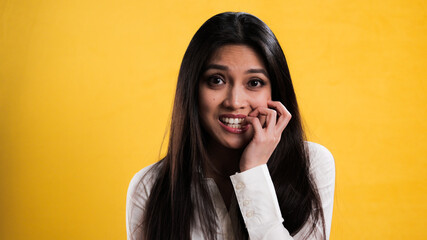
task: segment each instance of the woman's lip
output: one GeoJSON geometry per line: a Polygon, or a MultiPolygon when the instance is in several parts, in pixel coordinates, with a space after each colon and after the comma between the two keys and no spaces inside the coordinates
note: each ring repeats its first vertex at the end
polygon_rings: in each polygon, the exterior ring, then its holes
{"type": "Polygon", "coordinates": [[[245,132],[249,129],[249,124],[242,125],[241,128],[233,128],[228,126],[219,120],[220,121],[218,121],[221,126],[222,127],[227,131],[231,133],[237,134],[241,134],[245,132]]]}

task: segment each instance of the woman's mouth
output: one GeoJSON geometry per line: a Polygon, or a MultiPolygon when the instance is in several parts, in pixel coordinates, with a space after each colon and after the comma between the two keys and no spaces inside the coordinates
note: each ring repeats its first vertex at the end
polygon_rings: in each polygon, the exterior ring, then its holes
{"type": "Polygon", "coordinates": [[[242,128],[243,122],[246,120],[243,118],[231,118],[223,117],[219,120],[224,124],[230,127],[235,128],[242,128]]]}
{"type": "Polygon", "coordinates": [[[228,114],[226,115],[221,115],[219,119],[220,124],[223,128],[229,132],[234,133],[240,133],[245,132],[248,128],[249,126],[245,120],[246,116],[244,115],[232,115],[228,114]]]}

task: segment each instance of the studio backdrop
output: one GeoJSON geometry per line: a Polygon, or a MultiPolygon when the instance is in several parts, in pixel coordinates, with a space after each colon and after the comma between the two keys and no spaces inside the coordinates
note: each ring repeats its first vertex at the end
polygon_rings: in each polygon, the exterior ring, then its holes
{"type": "Polygon", "coordinates": [[[163,156],[166,146],[167,132],[179,66],[190,39],[203,22],[215,14],[226,11],[244,11],[256,15],[269,25],[278,38],[287,58],[301,110],[308,139],[326,146],[334,155],[336,167],[336,187],[331,239],[425,239],[427,208],[426,137],[427,2],[412,0],[370,0],[350,1],[342,0],[304,1],[288,0],[266,1],[185,0],[181,1],[91,0],[0,0],[0,239],[11,240],[38,239],[125,239],[125,201],[128,184],[134,173],[163,156]]]}

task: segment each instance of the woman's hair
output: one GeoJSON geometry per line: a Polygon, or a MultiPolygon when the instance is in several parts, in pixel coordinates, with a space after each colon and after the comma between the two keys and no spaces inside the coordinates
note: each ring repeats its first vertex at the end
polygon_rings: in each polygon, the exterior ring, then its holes
{"type": "MultiPolygon", "coordinates": [[[[275,188],[284,222],[284,227],[294,236],[310,217],[313,221],[310,233],[315,232],[315,225],[319,223],[324,226],[324,218],[319,196],[309,171],[309,159],[304,142],[305,138],[302,126],[296,98],[285,57],[277,39],[267,25],[255,16],[245,13],[226,12],[214,16],[205,22],[193,37],[184,55],[179,73],[173,109],[167,156],[154,167],[157,174],[153,187],[147,201],[144,219],[142,225],[146,239],[191,239],[191,226],[200,225],[206,239],[215,239],[217,230],[215,209],[205,180],[205,162],[208,158],[206,151],[206,135],[201,126],[198,108],[198,85],[205,66],[213,53],[222,46],[232,44],[247,45],[256,51],[265,63],[272,87],[272,99],[283,103],[293,117],[283,132],[279,143],[268,162],[268,166],[275,188]]],[[[237,238],[247,239],[248,235],[240,212],[236,210],[237,218],[237,238]]]]}

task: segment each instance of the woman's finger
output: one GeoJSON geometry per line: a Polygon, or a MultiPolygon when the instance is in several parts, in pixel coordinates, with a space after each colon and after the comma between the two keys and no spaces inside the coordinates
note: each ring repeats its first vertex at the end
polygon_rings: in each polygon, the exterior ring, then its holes
{"type": "Polygon", "coordinates": [[[257,117],[259,120],[262,127],[263,129],[266,125],[266,115],[260,113],[258,108],[260,107],[255,108],[252,112],[251,112],[247,115],[253,117],[257,117]]]}
{"type": "Polygon", "coordinates": [[[262,126],[259,119],[257,117],[247,116],[246,118],[246,122],[250,123],[253,126],[254,130],[254,134],[261,133],[263,129],[262,130],[262,126]]]}
{"type": "Polygon", "coordinates": [[[257,107],[254,111],[254,112],[248,115],[252,116],[256,114],[258,114],[255,116],[265,116],[266,118],[266,124],[265,128],[266,128],[268,132],[274,133],[274,130],[276,126],[277,113],[274,109],[270,109],[265,107],[257,107]]]}
{"type": "Polygon", "coordinates": [[[280,132],[281,133],[286,127],[290,120],[292,116],[290,113],[282,103],[278,101],[268,101],[267,103],[269,107],[270,107],[274,108],[277,112],[279,117],[278,116],[277,123],[277,127],[280,132]]]}

